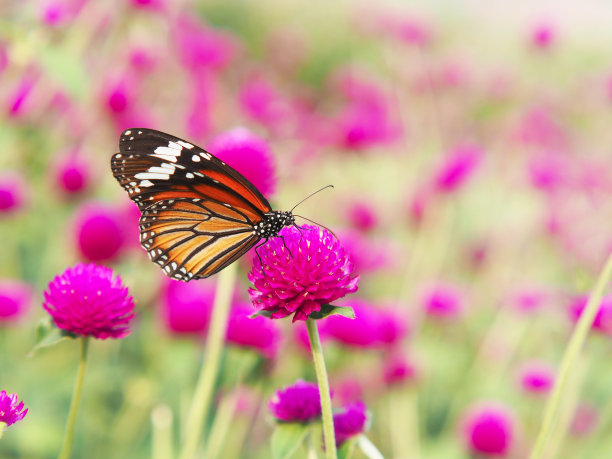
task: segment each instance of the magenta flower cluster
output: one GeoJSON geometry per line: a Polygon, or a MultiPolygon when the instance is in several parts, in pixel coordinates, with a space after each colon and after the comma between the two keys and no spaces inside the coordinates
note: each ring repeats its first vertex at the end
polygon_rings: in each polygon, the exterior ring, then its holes
{"type": "Polygon", "coordinates": [[[24,409],[24,405],[23,401],[19,402],[16,394],[8,394],[3,389],[0,393],[0,423],[4,423],[9,426],[23,419],[27,413],[29,409],[24,409]]]}
{"type": "Polygon", "coordinates": [[[311,313],[320,311],[321,307],[357,290],[359,279],[353,272],[353,266],[347,253],[338,240],[326,230],[313,226],[305,226],[300,229],[289,227],[284,228],[280,234],[284,239],[274,238],[259,249],[262,264],[256,256],[248,279],[255,285],[249,291],[253,304],[261,310],[270,312],[272,318],[282,318],[293,314],[293,321],[306,320],[311,313]]]}
{"type": "Polygon", "coordinates": [[[276,392],[270,401],[268,406],[271,413],[277,420],[287,422],[297,422],[304,423],[312,421],[321,416],[321,405],[319,391],[317,384],[299,380],[294,384],[276,392]]]}
{"type": "Polygon", "coordinates": [[[368,418],[366,406],[360,402],[356,402],[345,407],[342,411],[338,412],[333,415],[334,427],[336,444],[339,446],[347,440],[352,437],[363,433],[366,428],[368,418]]]}
{"type": "Polygon", "coordinates": [[[45,291],[43,307],[51,316],[56,326],[73,334],[100,339],[126,337],[129,333],[129,324],[134,316],[133,310],[134,302],[119,276],[114,277],[111,269],[93,264],[79,264],[66,270],[60,275],[56,276],[45,291]]]}

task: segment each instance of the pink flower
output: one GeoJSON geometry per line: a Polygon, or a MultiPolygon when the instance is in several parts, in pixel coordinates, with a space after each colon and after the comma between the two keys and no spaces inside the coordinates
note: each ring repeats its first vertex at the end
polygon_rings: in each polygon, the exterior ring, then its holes
{"type": "Polygon", "coordinates": [[[223,69],[233,60],[238,52],[238,42],[236,37],[228,31],[211,27],[192,16],[180,15],[173,29],[173,34],[177,52],[181,61],[189,70],[197,72],[223,69]]]}
{"type": "Polygon", "coordinates": [[[25,186],[21,177],[21,176],[15,173],[5,173],[0,176],[0,215],[13,213],[23,207],[25,200],[25,186]]]}
{"type": "Polygon", "coordinates": [[[206,280],[188,283],[167,279],[162,290],[161,299],[161,316],[166,329],[175,334],[188,334],[202,336],[207,332],[213,305],[215,292],[215,284],[206,280]]]}
{"type": "Polygon", "coordinates": [[[571,426],[571,434],[578,436],[586,436],[594,432],[599,422],[601,415],[597,407],[584,401],[577,406],[571,426]]]}
{"type": "Polygon", "coordinates": [[[434,186],[439,192],[446,193],[455,191],[461,187],[472,176],[483,157],[483,152],[481,148],[473,145],[463,145],[455,148],[449,152],[443,162],[439,166],[435,174],[434,181],[434,186]]]}
{"type": "Polygon", "coordinates": [[[364,201],[356,201],[349,204],[347,208],[347,213],[348,219],[352,226],[361,231],[367,232],[375,228],[378,224],[378,217],[376,207],[364,201]]]}
{"type": "Polygon", "coordinates": [[[271,359],[276,356],[280,339],[280,330],[276,324],[266,318],[261,316],[250,318],[254,311],[251,305],[240,304],[232,308],[228,324],[226,338],[229,343],[242,347],[251,348],[265,357],[271,359]]]}
{"type": "Polygon", "coordinates": [[[32,99],[32,93],[39,77],[39,72],[31,69],[29,69],[21,79],[13,92],[9,95],[7,107],[8,113],[10,117],[15,118],[21,117],[31,110],[33,102],[32,99]]]}
{"type": "Polygon", "coordinates": [[[76,195],[85,191],[89,184],[90,180],[90,176],[89,163],[79,156],[78,151],[73,151],[60,159],[55,166],[55,180],[58,188],[68,195],[76,195]]]}
{"type": "Polygon", "coordinates": [[[254,286],[249,292],[253,304],[261,310],[270,312],[272,318],[280,318],[294,314],[293,321],[306,320],[312,312],[320,311],[321,305],[328,304],[348,294],[356,291],[358,287],[359,277],[353,275],[353,267],[346,252],[337,239],[327,231],[314,226],[303,226],[301,231],[294,227],[285,227],[281,232],[285,242],[280,238],[273,238],[258,250],[263,264],[255,256],[253,267],[248,277],[254,286]]]}
{"type": "Polygon", "coordinates": [[[463,295],[457,287],[447,284],[439,284],[426,290],[422,297],[422,305],[427,315],[435,318],[446,319],[456,318],[462,314],[465,308],[463,295]]]}
{"type": "Polygon", "coordinates": [[[149,74],[158,66],[158,57],[152,49],[141,46],[136,46],[129,51],[129,61],[132,68],[143,74],[149,74]]]}
{"type": "Polygon", "coordinates": [[[556,34],[552,24],[542,23],[537,25],[532,29],[531,34],[531,42],[533,46],[539,49],[544,50],[550,49],[553,45],[556,38],[556,34]]]}
{"type": "Polygon", "coordinates": [[[564,151],[567,145],[567,139],[563,128],[553,115],[549,109],[543,106],[536,106],[525,113],[519,123],[515,136],[525,145],[553,151],[564,151]]]}
{"type": "Polygon", "coordinates": [[[521,366],[518,374],[521,386],[527,392],[535,394],[546,394],[552,389],[555,379],[555,369],[549,364],[545,362],[535,361],[528,362],[521,366]]]}
{"type": "Polygon", "coordinates": [[[391,252],[386,243],[379,242],[364,234],[353,230],[342,230],[338,236],[346,249],[353,264],[356,272],[363,273],[374,271],[382,268],[389,267],[393,262],[391,252]]]}
{"type": "Polygon", "coordinates": [[[32,287],[25,283],[20,281],[8,279],[0,279],[0,325],[7,323],[16,322],[23,318],[29,308],[33,295],[33,291],[32,287]]]}
{"type": "MultiPolygon", "coordinates": [[[[612,295],[608,295],[603,298],[596,315],[592,327],[593,329],[606,334],[612,334],[612,295]]],[[[588,299],[588,295],[581,295],[574,298],[571,303],[569,309],[569,316],[573,323],[577,323],[587,305],[588,299]]]]}
{"type": "Polygon", "coordinates": [[[274,158],[266,141],[252,133],[247,128],[239,127],[220,134],[210,141],[208,147],[210,152],[245,176],[265,196],[270,196],[274,192],[276,185],[276,170],[274,158]]]}
{"type": "Polygon", "coordinates": [[[488,456],[493,456],[504,457],[508,455],[513,443],[514,439],[515,422],[512,414],[505,406],[497,404],[488,403],[476,405],[470,408],[464,417],[463,423],[463,428],[464,440],[468,449],[473,453],[488,456]]]}
{"type": "Polygon", "coordinates": [[[105,205],[96,203],[91,203],[84,206],[78,213],[75,224],[76,241],[79,252],[82,257],[87,260],[96,262],[116,260],[121,253],[124,246],[124,231],[119,212],[105,205]]]}
{"type": "Polygon", "coordinates": [[[418,376],[418,370],[414,363],[410,360],[397,352],[396,352],[389,355],[385,360],[383,366],[383,380],[389,386],[403,383],[415,380],[418,376]]]}
{"type": "Polygon", "coordinates": [[[366,348],[374,348],[393,345],[400,341],[407,333],[408,324],[395,310],[379,308],[363,300],[353,299],[342,304],[352,307],[355,313],[355,319],[351,319],[338,315],[327,318],[322,326],[328,336],[336,341],[348,346],[366,348]]]}
{"type": "Polygon", "coordinates": [[[103,95],[102,95],[106,109],[114,116],[118,116],[131,110],[134,105],[136,97],[136,85],[134,80],[125,77],[115,80],[117,81],[109,81],[103,91],[103,95]]]}
{"type": "Polygon", "coordinates": [[[333,417],[336,445],[339,446],[351,437],[358,435],[364,432],[366,428],[368,419],[367,410],[366,405],[360,402],[356,402],[347,406],[340,412],[334,413],[333,417]]]}
{"type": "Polygon", "coordinates": [[[270,401],[268,407],[272,414],[277,420],[285,422],[294,422],[305,423],[313,421],[317,419],[321,416],[321,406],[318,385],[300,380],[294,384],[276,392],[270,401]]]}
{"type": "Polygon", "coordinates": [[[73,334],[84,336],[91,336],[98,339],[117,338],[123,338],[129,334],[129,324],[133,317],[134,302],[127,289],[123,284],[119,276],[113,276],[113,270],[93,264],[78,264],[74,267],[66,269],[62,274],[55,277],[44,293],[44,300],[43,307],[51,316],[56,326],[73,334]]]}
{"type": "Polygon", "coordinates": [[[534,187],[543,191],[552,192],[556,190],[560,187],[568,183],[568,173],[572,166],[562,155],[557,153],[547,152],[532,156],[528,164],[531,183],[534,187]]]}
{"type": "Polygon", "coordinates": [[[130,4],[135,8],[139,9],[143,9],[155,11],[160,11],[164,9],[164,4],[165,0],[129,0],[130,4]]]}
{"type": "Polygon", "coordinates": [[[392,26],[390,29],[394,36],[406,43],[420,47],[425,46],[432,41],[432,32],[430,27],[421,20],[414,17],[406,17],[397,19],[395,17],[390,20],[392,26]]]}
{"type": "Polygon", "coordinates": [[[518,290],[512,293],[510,299],[511,305],[521,312],[530,313],[538,310],[542,308],[547,300],[548,294],[539,288],[533,287],[527,287],[518,290]]]}
{"type": "MultiPolygon", "coordinates": [[[[23,401],[19,402],[16,394],[9,394],[4,389],[0,393],[0,428],[4,423],[7,427],[23,419],[27,413],[29,409],[24,409],[24,405],[23,401]]],[[[0,432],[4,429],[0,429],[0,432]]]]}
{"type": "Polygon", "coordinates": [[[264,125],[269,129],[274,130],[278,129],[278,125],[286,122],[291,115],[289,111],[283,95],[272,86],[263,76],[257,75],[252,75],[242,86],[240,90],[239,97],[242,110],[252,119],[264,125]]]}

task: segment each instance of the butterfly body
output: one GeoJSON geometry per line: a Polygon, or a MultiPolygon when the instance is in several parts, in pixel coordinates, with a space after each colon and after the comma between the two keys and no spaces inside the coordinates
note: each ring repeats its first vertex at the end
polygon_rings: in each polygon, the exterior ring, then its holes
{"type": "Polygon", "coordinates": [[[296,225],[292,213],[272,210],[270,204],[254,185],[234,169],[210,153],[188,142],[162,132],[143,128],[133,128],[123,132],[120,138],[120,151],[111,158],[111,169],[115,177],[141,211],[140,225],[140,240],[152,261],[160,266],[168,276],[183,281],[209,277],[235,261],[260,242],[276,236],[284,226],[296,225]]]}

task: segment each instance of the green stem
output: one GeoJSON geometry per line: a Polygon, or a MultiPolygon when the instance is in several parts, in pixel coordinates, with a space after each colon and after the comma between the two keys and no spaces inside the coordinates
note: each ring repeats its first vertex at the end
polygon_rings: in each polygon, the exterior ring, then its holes
{"type": "Polygon", "coordinates": [[[311,319],[306,319],[306,325],[310,342],[320,395],[321,403],[323,426],[324,441],[327,459],[336,459],[337,457],[330,393],[329,385],[320,338],[315,320],[311,319]]]}
{"type": "Polygon", "coordinates": [[[7,426],[8,425],[4,422],[0,422],[0,439],[1,439],[7,426]]]}
{"type": "Polygon", "coordinates": [[[197,383],[187,419],[183,447],[180,455],[180,459],[191,459],[195,456],[211,402],[216,381],[227,328],[228,319],[236,273],[236,265],[230,265],[219,273],[211,321],[206,342],[205,353],[199,379],[197,383]]]}
{"type": "Polygon", "coordinates": [[[172,449],[172,431],[173,417],[171,409],[166,405],[157,405],[151,413],[152,433],[151,437],[152,439],[152,459],[169,459],[174,457],[172,449]]]}
{"type": "Polygon", "coordinates": [[[600,305],[605,289],[609,284],[612,277],[612,253],[608,258],[590,295],[587,304],[580,317],[572,335],[561,362],[559,374],[552,393],[546,407],[542,424],[534,447],[529,459],[541,459],[544,455],[544,450],[557,418],[568,380],[572,374],[578,357],[590,330],[600,305]]]}
{"type": "Polygon", "coordinates": [[[88,337],[80,337],[80,358],[76,381],[72,399],[62,447],[58,457],[60,459],[69,459],[71,456],[74,440],[74,435],[78,410],[80,402],[86,365],[89,341],[88,337]]]}

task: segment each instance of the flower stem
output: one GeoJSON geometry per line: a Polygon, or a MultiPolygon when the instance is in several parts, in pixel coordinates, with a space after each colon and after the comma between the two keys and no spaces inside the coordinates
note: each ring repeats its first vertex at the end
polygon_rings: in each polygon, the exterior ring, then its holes
{"type": "Polygon", "coordinates": [[[320,395],[322,412],[324,441],[327,459],[333,459],[337,458],[333,420],[329,385],[320,338],[315,320],[311,319],[306,319],[306,325],[310,342],[320,395]]]}
{"type": "Polygon", "coordinates": [[[609,284],[612,278],[612,254],[610,254],[605,264],[590,295],[586,306],[580,317],[568,344],[561,362],[559,374],[552,393],[545,410],[542,425],[529,459],[541,459],[544,455],[545,446],[557,420],[562,400],[569,378],[573,373],[581,350],[591,328],[601,302],[605,289],[609,284]]]}
{"type": "Polygon", "coordinates": [[[199,378],[197,383],[187,419],[184,440],[180,459],[192,459],[195,455],[209,409],[216,381],[226,333],[232,294],[236,275],[236,265],[230,265],[219,273],[211,321],[207,338],[204,358],[199,378]]]}
{"type": "Polygon", "coordinates": [[[151,411],[152,436],[152,453],[151,455],[152,459],[166,459],[174,457],[172,449],[172,431],[173,417],[171,409],[166,405],[158,405],[151,411]]]}
{"type": "Polygon", "coordinates": [[[1,439],[7,426],[8,425],[4,422],[0,422],[0,439],[1,439]]]}
{"type": "Polygon", "coordinates": [[[86,365],[88,351],[89,339],[88,337],[80,337],[80,358],[76,381],[72,399],[67,423],[62,447],[58,457],[60,459],[69,459],[71,456],[74,440],[74,435],[78,410],[80,402],[86,365]]]}

